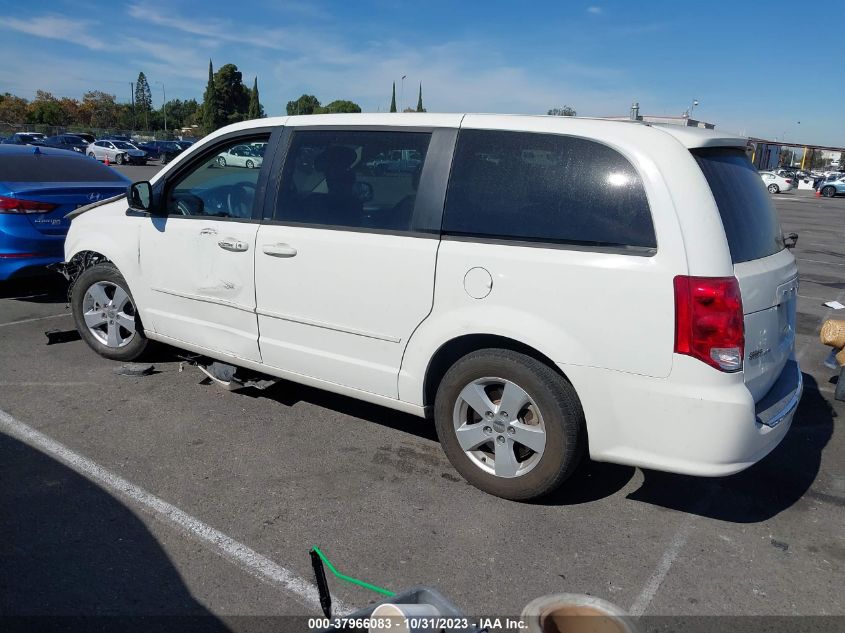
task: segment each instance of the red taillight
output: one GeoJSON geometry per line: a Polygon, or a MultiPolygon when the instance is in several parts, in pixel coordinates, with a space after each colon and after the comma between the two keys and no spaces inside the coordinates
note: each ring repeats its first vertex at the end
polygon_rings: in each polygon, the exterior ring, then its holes
{"type": "Polygon", "coordinates": [[[0,196],[0,213],[21,213],[25,214],[34,213],[46,213],[55,209],[58,206],[54,204],[0,196]]]}
{"type": "Polygon", "coordinates": [[[676,323],[675,338],[675,353],[692,356],[722,371],[729,372],[741,370],[744,352],[744,322],[741,295],[736,277],[703,277],[675,276],[674,281],[676,323]]]}
{"type": "Polygon", "coordinates": [[[786,180],[785,178],[785,182],[788,184],[791,184],[792,183],[792,179],[787,178],[786,180]]]}

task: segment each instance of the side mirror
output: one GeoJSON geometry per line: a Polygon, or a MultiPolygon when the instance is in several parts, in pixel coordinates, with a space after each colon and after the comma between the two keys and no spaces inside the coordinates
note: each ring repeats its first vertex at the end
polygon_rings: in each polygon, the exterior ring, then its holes
{"type": "Polygon", "coordinates": [[[793,249],[797,244],[798,238],[798,234],[794,232],[783,236],[783,240],[784,246],[788,249],[793,249]]]}
{"type": "Polygon", "coordinates": [[[152,208],[152,200],[153,200],[151,184],[147,181],[142,181],[131,184],[128,191],[128,199],[130,207],[135,210],[146,212],[151,212],[152,208]]]}

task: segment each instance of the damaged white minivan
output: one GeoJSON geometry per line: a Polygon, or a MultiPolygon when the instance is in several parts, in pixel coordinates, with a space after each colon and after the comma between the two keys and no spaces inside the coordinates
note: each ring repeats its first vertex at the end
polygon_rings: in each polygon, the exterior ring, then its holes
{"type": "Polygon", "coordinates": [[[236,378],[241,371],[306,384],[433,419],[442,445],[453,466],[476,487],[507,499],[530,499],[560,487],[585,453],[595,460],[703,476],[735,474],[767,455],[787,433],[802,392],[801,372],[794,356],[797,269],[764,186],[745,154],[745,140],[698,129],[579,118],[412,113],[300,116],[256,120],[225,127],[192,146],[148,182],[133,183],[127,196],[82,209],[73,220],[66,242],[65,272],[72,280],[72,310],[82,338],[103,357],[125,361],[141,357],[150,341],[160,341],[214,360],[236,378]],[[263,161],[250,168],[218,161],[232,147],[265,143],[263,161]]]}

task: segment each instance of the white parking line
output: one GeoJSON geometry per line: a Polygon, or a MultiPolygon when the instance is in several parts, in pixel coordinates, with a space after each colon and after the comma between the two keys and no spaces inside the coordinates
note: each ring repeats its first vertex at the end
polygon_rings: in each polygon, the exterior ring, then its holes
{"type": "MultiPolygon", "coordinates": [[[[0,429],[57,459],[99,485],[139,504],[156,518],[181,530],[209,545],[215,552],[255,577],[284,590],[299,602],[315,610],[315,615],[321,614],[318,591],[313,584],[255,551],[172,505],[50,438],[0,409],[0,429]]],[[[333,599],[334,610],[339,616],[352,610],[340,601],[333,599]]]]}
{"type": "Polygon", "coordinates": [[[664,553],[656,569],[643,588],[629,610],[630,615],[637,617],[642,616],[653,600],[671,567],[688,539],[695,520],[695,515],[689,515],[674,536],[664,553]]]}
{"type": "Polygon", "coordinates": [[[72,316],[71,312],[66,312],[66,313],[26,319],[4,323],[0,323],[0,327],[3,327],[32,322],[49,319],[72,316]]]}

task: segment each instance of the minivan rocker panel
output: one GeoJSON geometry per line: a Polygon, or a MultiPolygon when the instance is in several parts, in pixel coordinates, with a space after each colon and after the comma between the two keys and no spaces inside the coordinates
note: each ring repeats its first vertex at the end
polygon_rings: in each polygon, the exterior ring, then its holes
{"type": "Polygon", "coordinates": [[[71,304],[83,339],[104,357],[125,361],[143,354],[148,340],[159,341],[243,367],[433,419],[448,458],[468,481],[487,492],[511,499],[536,498],[563,484],[585,451],[592,459],[693,475],[718,476],[738,472],[767,455],[787,433],[802,393],[801,373],[794,356],[797,269],[763,185],[744,153],[745,141],[702,130],[583,118],[413,113],[303,116],[264,119],[227,126],[191,146],[146,184],[133,186],[128,197],[88,210],[74,218],[64,247],[68,270],[75,270],[71,304]],[[220,164],[215,158],[236,145],[266,141],[262,164],[250,168],[220,164]],[[400,170],[378,169],[384,158],[398,153],[419,157],[400,170]]]}

